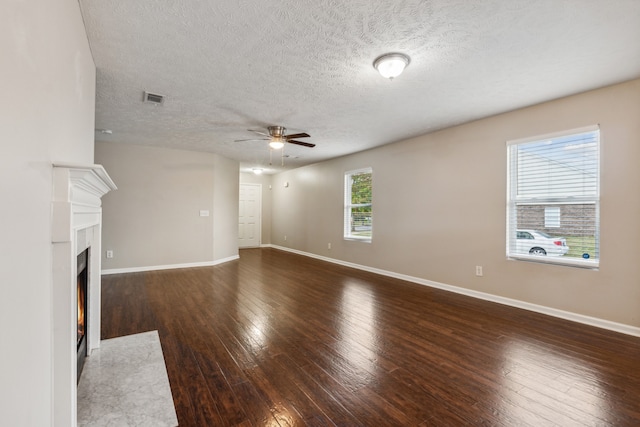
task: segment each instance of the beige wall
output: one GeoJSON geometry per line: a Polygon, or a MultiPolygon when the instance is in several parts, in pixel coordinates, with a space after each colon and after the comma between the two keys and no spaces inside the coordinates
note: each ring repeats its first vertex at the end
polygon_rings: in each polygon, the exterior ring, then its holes
{"type": "Polygon", "coordinates": [[[272,243],[278,245],[323,256],[557,309],[640,327],[640,264],[637,260],[640,233],[640,80],[636,80],[469,123],[365,152],[278,174],[273,177],[272,243]],[[506,141],[593,125],[601,125],[601,259],[599,271],[510,260],[505,257],[506,181],[506,141]],[[373,167],[373,243],[344,241],[342,237],[343,172],[369,166],[373,167]],[[475,265],[484,266],[484,277],[475,277],[475,265]]]}
{"type": "Polygon", "coordinates": [[[52,319],[56,290],[52,288],[52,250],[51,235],[52,163],[93,164],[95,84],[95,70],[77,0],[72,0],[0,1],[0,81],[3,85],[0,100],[0,165],[0,227],[2,238],[0,255],[0,424],[8,426],[51,426],[54,410],[52,344],[52,319]]]}
{"type": "Polygon", "coordinates": [[[103,245],[102,264],[103,270],[143,268],[181,264],[206,263],[237,255],[238,163],[214,154],[112,143],[96,143],[96,161],[105,167],[118,187],[117,191],[107,194],[103,199],[103,245]],[[111,259],[105,258],[106,250],[113,250],[115,256],[111,259]],[[209,211],[209,216],[200,217],[201,210],[209,211]]]}
{"type": "Polygon", "coordinates": [[[214,260],[221,260],[238,255],[238,232],[239,210],[239,163],[235,161],[216,155],[214,165],[214,190],[213,194],[214,246],[213,250],[214,260]]]}
{"type": "Polygon", "coordinates": [[[272,205],[271,198],[272,190],[271,185],[272,179],[272,175],[256,175],[252,173],[240,173],[240,184],[261,184],[262,192],[261,206],[262,210],[261,215],[261,245],[267,245],[271,243],[271,219],[272,205]]]}

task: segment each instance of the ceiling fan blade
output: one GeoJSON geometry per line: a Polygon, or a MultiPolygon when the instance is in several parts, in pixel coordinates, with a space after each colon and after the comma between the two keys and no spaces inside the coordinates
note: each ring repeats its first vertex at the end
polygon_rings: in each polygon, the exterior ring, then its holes
{"type": "Polygon", "coordinates": [[[255,141],[267,141],[270,139],[268,138],[261,138],[259,139],[253,138],[251,139],[244,139],[234,140],[234,142],[238,142],[255,141]]]}
{"type": "Polygon", "coordinates": [[[304,142],[293,140],[287,139],[287,142],[290,143],[303,146],[312,148],[315,147],[315,144],[304,142]]]}
{"type": "Polygon", "coordinates": [[[261,135],[269,137],[272,135],[268,135],[270,134],[264,132],[264,131],[252,129],[247,129],[248,131],[261,135]]]}
{"type": "Polygon", "coordinates": [[[284,135],[284,136],[287,140],[291,139],[302,138],[310,137],[310,135],[306,133],[298,133],[296,134],[284,135]]]}

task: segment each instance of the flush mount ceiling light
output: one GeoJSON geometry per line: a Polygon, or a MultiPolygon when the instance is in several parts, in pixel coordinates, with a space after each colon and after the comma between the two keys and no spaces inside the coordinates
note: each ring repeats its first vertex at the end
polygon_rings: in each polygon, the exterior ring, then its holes
{"type": "Polygon", "coordinates": [[[407,55],[399,53],[389,53],[381,56],[376,59],[373,64],[374,67],[383,77],[392,79],[400,75],[403,71],[410,63],[410,59],[407,55]]]}
{"type": "Polygon", "coordinates": [[[253,168],[252,170],[255,175],[261,175],[263,173],[263,169],[259,168],[253,168]]]}

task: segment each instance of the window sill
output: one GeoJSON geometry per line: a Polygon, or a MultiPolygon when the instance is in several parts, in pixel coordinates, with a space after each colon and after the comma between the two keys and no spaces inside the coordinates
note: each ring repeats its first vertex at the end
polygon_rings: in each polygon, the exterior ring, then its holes
{"type": "Polygon", "coordinates": [[[572,259],[560,257],[531,256],[529,255],[512,255],[507,255],[508,260],[522,261],[563,266],[588,269],[598,271],[599,269],[599,260],[588,260],[572,259]]]}
{"type": "Polygon", "coordinates": [[[371,237],[361,237],[349,236],[345,236],[342,238],[346,241],[354,241],[366,243],[371,243],[372,239],[371,237]]]}

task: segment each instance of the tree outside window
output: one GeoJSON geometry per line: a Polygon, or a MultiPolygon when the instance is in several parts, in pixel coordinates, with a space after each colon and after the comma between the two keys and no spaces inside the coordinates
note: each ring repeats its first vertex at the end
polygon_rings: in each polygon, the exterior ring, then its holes
{"type": "Polygon", "coordinates": [[[345,173],[345,205],[344,238],[349,239],[371,241],[372,235],[372,168],[367,168],[345,173]]]}

